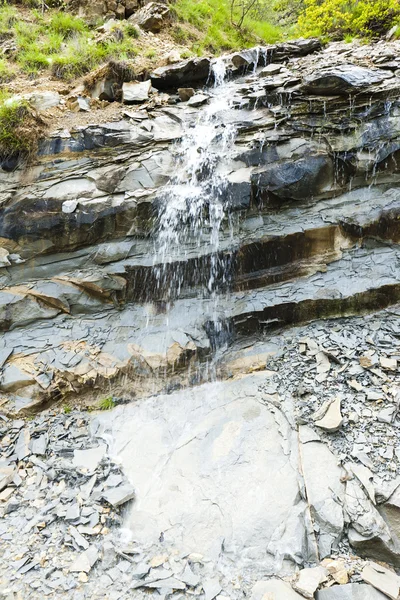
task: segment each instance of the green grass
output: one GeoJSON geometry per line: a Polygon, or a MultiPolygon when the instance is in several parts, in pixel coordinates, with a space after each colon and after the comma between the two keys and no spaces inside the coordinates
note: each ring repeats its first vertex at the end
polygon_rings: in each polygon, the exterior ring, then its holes
{"type": "Polygon", "coordinates": [[[37,145],[43,129],[41,120],[34,115],[27,101],[20,99],[12,99],[6,91],[0,91],[0,157],[3,159],[15,155],[27,157],[36,151],[37,145]]]}
{"type": "Polygon", "coordinates": [[[217,53],[221,51],[237,49],[241,47],[253,45],[258,42],[272,43],[278,41],[282,35],[281,30],[266,20],[245,19],[244,25],[241,32],[231,24],[230,6],[228,0],[177,0],[172,9],[179,23],[174,26],[173,35],[176,41],[183,44],[192,42],[192,49],[199,54],[206,51],[211,51],[217,53]],[[184,28],[184,23],[188,23],[201,33],[197,40],[191,40],[191,32],[184,28]]]}
{"type": "Polygon", "coordinates": [[[15,72],[9,64],[5,59],[0,59],[0,84],[3,84],[8,82],[13,79],[14,75],[15,77],[15,72]]]}
{"type": "Polygon", "coordinates": [[[64,39],[72,36],[73,34],[84,33],[89,31],[88,27],[85,22],[81,19],[74,16],[66,12],[55,12],[51,17],[49,23],[49,31],[62,35],[64,39]]]}
{"type": "MultiPolygon", "coordinates": [[[[115,29],[108,38],[97,43],[93,40],[96,32],[92,32],[83,20],[68,13],[54,10],[44,14],[36,10],[31,10],[23,21],[14,7],[2,6],[0,1],[0,39],[13,39],[17,49],[14,59],[22,71],[33,77],[37,76],[41,71],[51,70],[55,76],[66,80],[70,80],[85,74],[102,63],[113,58],[121,60],[127,60],[138,54],[133,40],[139,36],[138,29],[131,24],[116,25],[115,29]]],[[[0,65],[0,83],[5,75],[5,67],[0,65]]]]}
{"type": "Polygon", "coordinates": [[[111,395],[110,397],[105,398],[100,401],[98,406],[100,410],[110,410],[114,408],[116,404],[115,403],[111,395]]]}

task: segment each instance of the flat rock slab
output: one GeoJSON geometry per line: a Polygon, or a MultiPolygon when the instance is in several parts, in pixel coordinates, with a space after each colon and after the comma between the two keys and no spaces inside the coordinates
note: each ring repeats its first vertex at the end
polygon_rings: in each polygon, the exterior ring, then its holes
{"type": "Polygon", "coordinates": [[[335,94],[342,95],[346,95],[351,92],[360,90],[374,84],[378,84],[393,76],[382,69],[370,69],[349,64],[321,71],[313,74],[305,78],[304,83],[304,90],[310,93],[326,95],[335,94]]]}
{"type": "Polygon", "coordinates": [[[378,591],[371,586],[366,584],[345,584],[347,585],[336,586],[317,592],[315,596],[316,600],[387,600],[387,596],[378,591]]]}
{"type": "Polygon", "coordinates": [[[90,471],[95,470],[102,459],[106,453],[108,447],[104,444],[99,444],[99,446],[90,449],[82,450],[75,450],[74,453],[73,463],[75,467],[83,467],[90,471]]]}
{"type": "Polygon", "coordinates": [[[125,472],[135,486],[136,499],[125,525],[131,529],[135,540],[140,544],[157,544],[162,532],[165,548],[174,547],[183,551],[200,553],[215,560],[223,548],[229,556],[230,565],[235,564],[235,572],[242,567],[257,571],[258,578],[274,570],[274,553],[296,556],[308,554],[303,544],[308,535],[304,523],[305,507],[299,493],[297,454],[297,435],[287,424],[285,417],[276,409],[272,410],[262,402],[261,386],[268,380],[266,373],[256,373],[234,382],[208,384],[166,396],[145,399],[96,417],[104,433],[111,433],[115,444],[113,451],[120,457],[125,472]]]}
{"type": "Polygon", "coordinates": [[[251,600],[300,600],[305,597],[294,591],[288,583],[278,579],[272,579],[270,580],[257,582],[253,588],[252,593],[251,600]]]}
{"type": "Polygon", "coordinates": [[[123,96],[122,99],[123,103],[128,104],[142,102],[148,99],[151,87],[151,80],[141,82],[127,82],[123,84],[122,88],[122,92],[123,96]]]}

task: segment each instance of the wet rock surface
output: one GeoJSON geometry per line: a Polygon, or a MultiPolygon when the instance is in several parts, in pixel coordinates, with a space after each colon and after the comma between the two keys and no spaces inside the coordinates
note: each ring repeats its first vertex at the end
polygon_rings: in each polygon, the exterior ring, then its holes
{"type": "Polygon", "coordinates": [[[400,334],[400,191],[400,43],[387,41],[365,46],[331,44],[322,49],[318,40],[303,40],[233,53],[218,60],[198,58],[160,68],[146,81],[124,83],[125,119],[55,132],[43,142],[34,164],[0,171],[0,363],[1,367],[0,586],[5,598],[182,598],[219,599],[310,598],[321,599],[396,598],[399,592],[400,544],[399,346],[400,334]],[[107,395],[119,406],[95,415],[85,410],[107,395]]]}

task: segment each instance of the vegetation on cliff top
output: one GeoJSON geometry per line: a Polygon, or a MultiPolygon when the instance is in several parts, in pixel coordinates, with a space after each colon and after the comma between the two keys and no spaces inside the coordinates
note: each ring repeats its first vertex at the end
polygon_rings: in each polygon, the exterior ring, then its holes
{"type": "MultiPolygon", "coordinates": [[[[298,29],[301,34],[308,37],[313,36],[337,39],[356,37],[373,38],[383,35],[395,24],[400,23],[400,0],[304,0],[298,19],[298,29]]],[[[291,0],[285,3],[289,6],[291,0]]]]}
{"type": "Polygon", "coordinates": [[[0,158],[3,160],[17,155],[21,157],[28,157],[37,151],[38,142],[45,129],[45,123],[38,113],[34,111],[27,101],[23,99],[16,99],[10,98],[6,92],[0,92],[0,158]]]}

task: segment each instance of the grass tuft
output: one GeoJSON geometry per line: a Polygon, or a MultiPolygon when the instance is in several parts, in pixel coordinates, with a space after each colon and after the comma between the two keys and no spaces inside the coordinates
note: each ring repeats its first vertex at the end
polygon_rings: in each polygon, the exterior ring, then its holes
{"type": "Polygon", "coordinates": [[[98,406],[100,410],[110,410],[114,408],[116,404],[111,395],[110,397],[105,398],[100,401],[98,406]]]}
{"type": "Polygon", "coordinates": [[[40,117],[32,108],[26,100],[17,98],[13,99],[5,92],[0,92],[0,159],[4,160],[11,157],[16,157],[28,158],[37,152],[38,143],[44,132],[45,128],[45,123],[40,117]]]}

